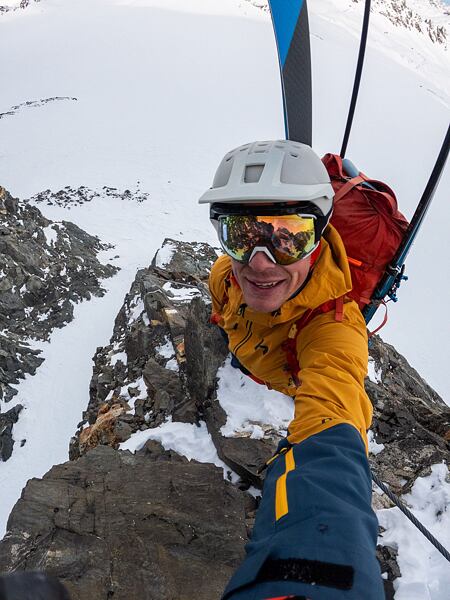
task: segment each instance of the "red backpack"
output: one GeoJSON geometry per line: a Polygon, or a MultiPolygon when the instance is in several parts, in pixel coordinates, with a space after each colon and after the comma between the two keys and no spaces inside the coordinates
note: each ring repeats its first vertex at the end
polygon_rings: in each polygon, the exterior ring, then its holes
{"type": "MultiPolygon", "coordinates": [[[[385,183],[370,179],[362,173],[355,177],[350,177],[345,173],[341,156],[327,153],[322,160],[328,172],[335,192],[333,214],[330,222],[338,231],[345,246],[351,273],[353,288],[347,295],[357,302],[361,310],[368,304],[387,267],[394,257],[408,227],[408,222],[398,209],[395,194],[385,183]]],[[[344,298],[340,298],[328,302],[313,310],[307,311],[291,328],[287,339],[283,344],[287,359],[288,367],[295,383],[299,383],[298,376],[299,367],[297,359],[296,340],[299,333],[316,315],[335,310],[335,319],[342,322],[344,298]]],[[[387,314],[385,319],[377,331],[383,326],[387,318],[387,314]]]]}
{"type": "Polygon", "coordinates": [[[386,268],[395,256],[408,226],[408,222],[398,209],[395,194],[385,183],[370,179],[361,172],[357,177],[350,178],[345,174],[340,155],[326,154],[322,160],[329,174],[335,194],[334,207],[331,223],[338,231],[343,241],[347,254],[351,272],[353,288],[349,294],[358,304],[361,310],[369,302],[386,268]]]}

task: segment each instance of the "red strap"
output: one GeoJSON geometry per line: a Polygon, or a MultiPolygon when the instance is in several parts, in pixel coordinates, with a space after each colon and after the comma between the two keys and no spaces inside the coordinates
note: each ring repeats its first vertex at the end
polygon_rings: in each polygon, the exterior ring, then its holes
{"type": "Polygon", "coordinates": [[[310,257],[310,269],[312,268],[319,257],[321,249],[321,239],[316,249],[313,252],[310,257]]]}
{"type": "Polygon", "coordinates": [[[288,339],[282,343],[282,348],[286,353],[287,366],[290,373],[296,386],[300,386],[300,380],[298,376],[300,369],[297,356],[297,346],[296,341],[300,332],[313,318],[319,314],[323,314],[335,309],[335,320],[342,323],[344,315],[344,295],[334,300],[331,300],[321,305],[315,309],[306,311],[299,320],[292,325],[288,335],[288,339]]]}
{"type": "Polygon", "coordinates": [[[363,182],[364,178],[360,176],[358,176],[351,179],[344,184],[335,194],[334,198],[334,202],[336,202],[345,195],[358,184],[363,182]]]}
{"type": "Polygon", "coordinates": [[[359,184],[369,180],[374,187],[374,191],[384,197],[390,209],[391,214],[396,214],[398,207],[394,193],[383,183],[369,178],[360,171],[359,175],[347,181],[340,189],[336,191],[334,198],[334,202],[338,201],[355,187],[359,184]],[[387,191],[381,191],[381,186],[387,191]]]}
{"type": "Polygon", "coordinates": [[[379,303],[384,305],[385,309],[385,313],[384,318],[382,322],[374,331],[370,332],[369,331],[368,337],[370,338],[383,328],[386,323],[388,319],[388,308],[385,301],[383,300],[379,303]]]}
{"type": "Polygon", "coordinates": [[[337,298],[335,304],[335,320],[339,322],[343,322],[344,312],[344,296],[340,296],[342,297],[337,298]]]}
{"type": "Polygon", "coordinates": [[[364,296],[360,295],[361,296],[357,296],[356,300],[358,304],[361,302],[365,304],[369,304],[370,303],[372,299],[369,297],[364,296]]]}
{"type": "Polygon", "coordinates": [[[236,287],[240,288],[239,284],[233,272],[230,272],[229,277],[229,279],[233,285],[238,286],[236,287]]]}
{"type": "Polygon", "coordinates": [[[294,596],[290,595],[291,596],[285,596],[273,598],[268,598],[265,600],[296,600],[294,599],[299,597],[298,596],[294,596]]]}

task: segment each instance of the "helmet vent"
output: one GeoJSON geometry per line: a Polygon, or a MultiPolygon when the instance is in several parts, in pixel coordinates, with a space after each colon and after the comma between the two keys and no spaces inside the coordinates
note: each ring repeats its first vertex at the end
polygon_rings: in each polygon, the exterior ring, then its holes
{"type": "Polygon", "coordinates": [[[261,164],[259,165],[250,165],[246,167],[245,171],[244,182],[247,183],[258,183],[260,179],[265,165],[261,164]]]}
{"type": "Polygon", "coordinates": [[[298,154],[294,153],[291,152],[290,155],[294,158],[298,158],[299,156],[298,154]]]}

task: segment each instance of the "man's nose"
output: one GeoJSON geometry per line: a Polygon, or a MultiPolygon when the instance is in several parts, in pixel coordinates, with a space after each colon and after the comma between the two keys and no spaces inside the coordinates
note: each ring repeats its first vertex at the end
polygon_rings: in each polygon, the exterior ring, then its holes
{"type": "Polygon", "coordinates": [[[264,251],[257,251],[252,258],[248,263],[252,270],[257,271],[263,271],[275,267],[276,265],[267,255],[264,251]]]}

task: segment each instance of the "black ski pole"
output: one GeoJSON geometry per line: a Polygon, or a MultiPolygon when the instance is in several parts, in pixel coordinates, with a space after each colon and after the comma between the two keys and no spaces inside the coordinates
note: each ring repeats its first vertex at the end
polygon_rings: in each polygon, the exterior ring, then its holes
{"type": "Polygon", "coordinates": [[[419,203],[413,216],[409,227],[405,234],[404,239],[398,251],[396,259],[396,265],[401,267],[423,221],[430,205],[436,189],[438,185],[448,157],[450,148],[450,124],[449,126],[440,151],[433,169],[419,203]]]}
{"type": "Polygon", "coordinates": [[[371,2],[371,0],[366,0],[361,37],[358,59],[352,94],[349,111],[342,146],[340,153],[341,158],[344,158],[346,152],[354,115],[360,84],[363,66],[368,33],[371,2]]]}
{"type": "Polygon", "coordinates": [[[380,302],[388,295],[395,301],[396,297],[396,291],[403,277],[403,268],[405,260],[428,210],[443,172],[450,150],[450,125],[449,125],[441,148],[431,174],[415,212],[401,244],[393,260],[387,268],[384,276],[374,293],[372,302],[364,308],[363,313],[367,324],[376,311],[380,302]]]}

